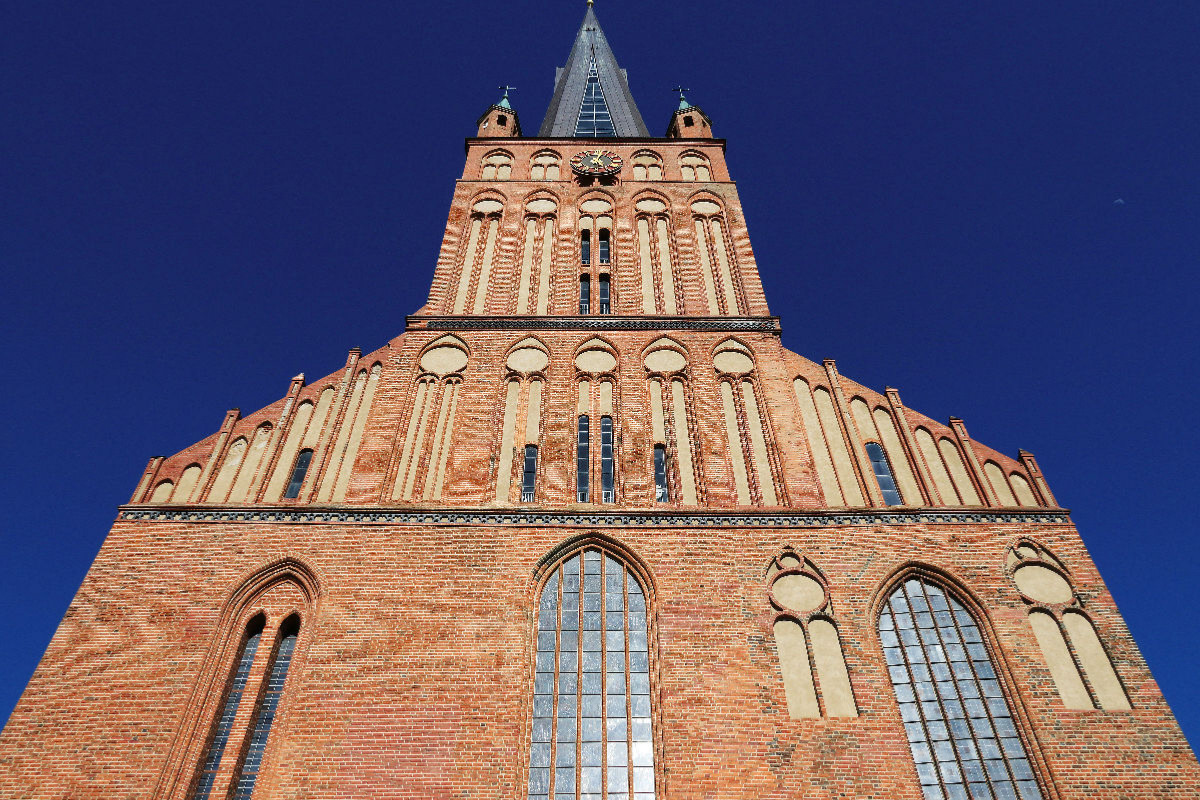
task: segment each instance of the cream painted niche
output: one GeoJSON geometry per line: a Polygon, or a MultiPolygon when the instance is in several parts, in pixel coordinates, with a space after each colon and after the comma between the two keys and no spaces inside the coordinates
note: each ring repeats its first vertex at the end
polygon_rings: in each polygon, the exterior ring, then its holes
{"type": "Polygon", "coordinates": [[[775,616],[772,627],[785,691],[789,716],[794,719],[829,717],[857,717],[857,709],[837,629],[832,619],[832,608],[826,584],[812,563],[789,550],[774,559],[768,569],[768,597],[775,616]]]}

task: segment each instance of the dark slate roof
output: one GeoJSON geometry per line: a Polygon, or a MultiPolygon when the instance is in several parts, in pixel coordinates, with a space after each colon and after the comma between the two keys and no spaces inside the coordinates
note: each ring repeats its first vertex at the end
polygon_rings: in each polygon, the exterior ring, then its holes
{"type": "Polygon", "coordinates": [[[598,75],[607,105],[618,137],[648,137],[649,133],[630,92],[625,71],[620,68],[595,15],[590,3],[565,66],[557,69],[554,93],[539,132],[540,137],[573,137],[592,58],[596,60],[598,75]]]}

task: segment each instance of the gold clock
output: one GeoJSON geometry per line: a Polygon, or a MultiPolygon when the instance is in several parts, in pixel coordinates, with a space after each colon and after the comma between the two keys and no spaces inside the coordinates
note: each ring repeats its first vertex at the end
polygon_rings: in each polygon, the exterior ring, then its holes
{"type": "Polygon", "coordinates": [[[600,150],[589,150],[577,154],[571,158],[571,168],[577,174],[589,176],[596,176],[615,175],[623,166],[623,159],[616,152],[600,150]]]}

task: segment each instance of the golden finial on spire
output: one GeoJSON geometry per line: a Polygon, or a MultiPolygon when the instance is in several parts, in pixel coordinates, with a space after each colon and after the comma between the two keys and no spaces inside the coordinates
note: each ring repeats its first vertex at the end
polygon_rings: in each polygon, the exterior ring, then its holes
{"type": "Polygon", "coordinates": [[[594,0],[587,0],[587,5],[588,7],[592,7],[594,3],[594,0]]]}

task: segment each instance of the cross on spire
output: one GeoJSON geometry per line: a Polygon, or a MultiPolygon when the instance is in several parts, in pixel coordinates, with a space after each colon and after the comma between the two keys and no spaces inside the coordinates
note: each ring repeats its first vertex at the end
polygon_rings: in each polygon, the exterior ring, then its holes
{"type": "Polygon", "coordinates": [[[690,91],[690,88],[686,88],[679,85],[673,90],[679,93],[680,102],[677,110],[684,110],[690,108],[691,104],[687,100],[685,96],[685,92],[690,91]]]}
{"type": "Polygon", "coordinates": [[[504,85],[497,87],[497,88],[503,91],[503,95],[496,104],[496,105],[504,108],[511,109],[511,105],[508,98],[509,91],[516,90],[517,87],[504,85]]]}

